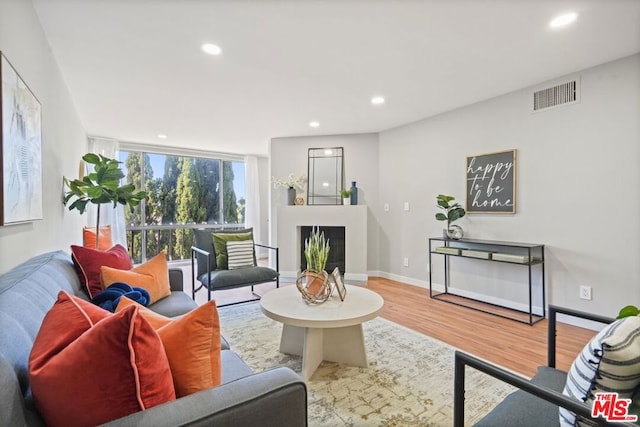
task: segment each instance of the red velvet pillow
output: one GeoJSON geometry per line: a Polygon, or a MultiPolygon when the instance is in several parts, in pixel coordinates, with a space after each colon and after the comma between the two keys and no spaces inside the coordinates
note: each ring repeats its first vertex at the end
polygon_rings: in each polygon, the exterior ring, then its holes
{"type": "Polygon", "coordinates": [[[103,290],[101,283],[101,272],[100,267],[105,266],[123,270],[129,270],[133,268],[133,264],[126,248],[120,245],[116,245],[108,250],[104,251],[73,245],[71,244],[72,258],[79,271],[78,275],[83,285],[85,286],[90,297],[93,298],[103,290]]]}
{"type": "Polygon", "coordinates": [[[97,313],[89,314],[83,310],[78,298],[61,291],[57,301],[44,319],[33,346],[29,361],[30,383],[35,403],[46,424],[52,426],[89,426],[101,424],[175,399],[175,392],[169,366],[162,343],[158,335],[140,313],[138,308],[133,306],[113,315],[109,313],[95,324],[92,319],[97,313]]]}
{"type": "Polygon", "coordinates": [[[41,349],[39,357],[47,359],[57,354],[98,322],[112,315],[109,311],[105,310],[98,306],[69,294],[64,291],[60,291],[56,302],[51,310],[47,314],[45,318],[48,327],[40,329],[39,335],[50,332],[55,341],[47,338],[48,343],[48,347],[41,349]]]}

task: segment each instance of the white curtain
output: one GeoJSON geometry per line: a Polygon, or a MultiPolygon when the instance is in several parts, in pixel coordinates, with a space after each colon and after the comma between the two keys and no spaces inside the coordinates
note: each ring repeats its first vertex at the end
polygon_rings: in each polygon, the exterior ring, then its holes
{"type": "MultiPolygon", "coordinates": [[[[120,244],[127,248],[124,212],[124,206],[119,203],[115,209],[111,203],[100,205],[100,226],[111,225],[112,240],[113,244],[120,244]]],[[[102,155],[110,158],[117,159],[118,151],[118,141],[110,139],[89,138],[89,152],[102,155]]],[[[87,225],[93,227],[96,225],[97,213],[96,205],[91,204],[87,212],[88,216],[87,225]]]]}
{"type": "Polygon", "coordinates": [[[258,243],[264,244],[268,242],[262,242],[261,239],[262,234],[260,213],[261,211],[260,200],[259,183],[258,160],[256,156],[245,156],[245,190],[246,194],[245,217],[245,223],[246,227],[252,227],[253,229],[254,240],[258,243]]]}

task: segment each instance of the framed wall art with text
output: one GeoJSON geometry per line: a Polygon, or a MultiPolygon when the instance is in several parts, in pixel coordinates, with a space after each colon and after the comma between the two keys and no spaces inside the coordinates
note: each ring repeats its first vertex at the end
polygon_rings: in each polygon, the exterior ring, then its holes
{"type": "Polygon", "coordinates": [[[504,151],[467,157],[466,166],[466,213],[507,213],[512,214],[516,212],[516,149],[504,151]]]}

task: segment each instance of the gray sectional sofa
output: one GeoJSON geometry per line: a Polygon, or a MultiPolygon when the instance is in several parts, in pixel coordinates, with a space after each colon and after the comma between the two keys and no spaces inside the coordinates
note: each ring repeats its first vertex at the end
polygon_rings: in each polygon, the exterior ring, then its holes
{"type": "MultiPolygon", "coordinates": [[[[297,374],[288,368],[279,368],[255,374],[230,348],[223,338],[222,362],[223,384],[217,387],[187,396],[114,421],[109,424],[115,426],[178,426],[183,425],[206,426],[307,426],[307,393],[305,384],[297,374]]],[[[45,315],[54,303],[61,289],[88,300],[87,295],[82,289],[69,254],[63,251],[55,251],[36,256],[0,276],[0,426],[39,426],[44,424],[33,404],[29,386],[28,359],[35,338],[45,315]]],[[[167,316],[176,316],[191,310],[195,305],[192,299],[182,291],[183,282],[181,270],[170,270],[172,295],[150,306],[152,310],[167,316]]]]}

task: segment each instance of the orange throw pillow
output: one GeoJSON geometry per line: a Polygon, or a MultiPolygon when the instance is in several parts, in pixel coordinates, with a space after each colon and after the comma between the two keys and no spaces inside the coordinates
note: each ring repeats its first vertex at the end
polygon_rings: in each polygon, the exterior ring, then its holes
{"type": "Polygon", "coordinates": [[[80,299],[60,291],[57,301],[45,317],[34,343],[29,360],[30,383],[35,403],[46,424],[52,426],[88,426],[101,424],[175,399],[175,392],[168,362],[159,336],[140,313],[138,307],[131,307],[113,315],[105,311],[105,317],[95,322],[91,318],[99,314],[84,312],[80,299]]]}
{"type": "Polygon", "coordinates": [[[150,303],[154,303],[163,298],[171,294],[169,279],[168,266],[164,251],[157,255],[143,264],[130,270],[124,270],[107,266],[101,267],[101,278],[103,289],[105,289],[112,284],[118,282],[123,282],[128,284],[133,287],[139,287],[143,288],[149,292],[151,299],[150,303]]]}
{"type": "Polygon", "coordinates": [[[116,308],[116,313],[121,311],[126,308],[130,306],[134,306],[139,307],[140,313],[149,323],[156,331],[163,326],[167,325],[173,321],[173,319],[162,315],[155,312],[145,307],[131,299],[125,296],[122,296],[116,308]]]}
{"type": "MultiPolygon", "coordinates": [[[[110,225],[106,225],[108,226],[99,227],[99,233],[98,250],[102,250],[105,251],[109,249],[113,246],[111,234],[111,229],[110,225]]],[[[83,246],[89,248],[96,249],[96,227],[83,227],[83,246]]]]}
{"type": "Polygon", "coordinates": [[[72,257],[74,263],[79,271],[78,275],[82,284],[85,286],[90,298],[94,298],[98,294],[103,291],[101,283],[101,275],[100,266],[106,266],[118,269],[128,270],[132,268],[133,264],[126,248],[121,245],[116,245],[106,251],[102,251],[75,245],[71,245],[72,257]]]}
{"type": "Polygon", "coordinates": [[[221,346],[219,318],[215,301],[210,301],[177,319],[170,319],[141,306],[128,298],[122,297],[115,312],[126,310],[130,305],[138,306],[141,314],[151,325],[157,325],[157,330],[165,349],[173,377],[177,398],[219,385],[222,381],[221,364],[221,346]]]}

